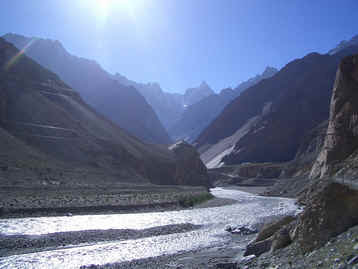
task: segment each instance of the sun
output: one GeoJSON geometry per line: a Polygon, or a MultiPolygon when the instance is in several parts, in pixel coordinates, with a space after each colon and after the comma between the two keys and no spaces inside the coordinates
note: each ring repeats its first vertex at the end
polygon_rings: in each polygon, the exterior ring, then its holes
{"type": "Polygon", "coordinates": [[[134,0],[94,0],[95,2],[94,8],[95,8],[97,13],[102,16],[108,16],[111,12],[111,11],[120,9],[126,11],[130,10],[134,8],[134,0]]]}
{"type": "Polygon", "coordinates": [[[134,24],[140,24],[141,18],[145,12],[148,5],[147,1],[139,0],[75,0],[79,2],[77,2],[82,8],[86,15],[95,23],[97,30],[103,30],[111,23],[120,19],[123,21],[127,21],[134,24]]]}

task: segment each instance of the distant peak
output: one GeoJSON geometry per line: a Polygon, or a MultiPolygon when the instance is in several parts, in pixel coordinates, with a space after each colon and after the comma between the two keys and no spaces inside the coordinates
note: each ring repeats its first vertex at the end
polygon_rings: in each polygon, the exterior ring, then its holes
{"type": "Polygon", "coordinates": [[[264,76],[271,75],[278,72],[279,71],[275,68],[270,66],[267,66],[262,74],[264,76]]]}
{"type": "Polygon", "coordinates": [[[206,81],[202,81],[199,87],[202,88],[210,88],[206,81]]]}

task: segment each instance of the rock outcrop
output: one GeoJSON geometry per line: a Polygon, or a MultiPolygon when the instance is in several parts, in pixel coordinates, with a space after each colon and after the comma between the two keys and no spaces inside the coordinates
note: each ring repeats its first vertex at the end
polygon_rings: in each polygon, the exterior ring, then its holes
{"type": "Polygon", "coordinates": [[[335,174],[338,168],[336,164],[344,160],[358,148],[358,55],[354,55],[343,59],[338,69],[334,86],[331,102],[329,123],[323,149],[314,165],[311,172],[311,177],[322,177],[335,174]]]}
{"type": "Polygon", "coordinates": [[[177,184],[186,185],[198,185],[209,186],[210,185],[206,167],[201,160],[200,156],[194,147],[184,141],[180,141],[168,148],[175,154],[176,161],[175,178],[177,184]]]}
{"type": "Polygon", "coordinates": [[[358,191],[351,190],[349,187],[333,182],[321,182],[320,186],[315,185],[312,189],[312,195],[308,194],[310,196],[307,200],[307,205],[304,211],[298,219],[294,240],[296,240],[300,245],[303,252],[306,253],[323,246],[330,238],[336,236],[351,227],[358,224],[358,191]],[[317,188],[321,188],[318,192],[317,188]]]}

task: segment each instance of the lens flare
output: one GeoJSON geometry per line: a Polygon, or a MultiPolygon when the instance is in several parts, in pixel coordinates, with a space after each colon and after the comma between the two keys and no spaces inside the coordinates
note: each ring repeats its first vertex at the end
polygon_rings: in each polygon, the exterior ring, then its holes
{"type": "Polygon", "coordinates": [[[12,66],[23,56],[26,51],[26,50],[37,40],[33,38],[15,55],[5,64],[5,71],[8,71],[11,67],[12,66]]]}

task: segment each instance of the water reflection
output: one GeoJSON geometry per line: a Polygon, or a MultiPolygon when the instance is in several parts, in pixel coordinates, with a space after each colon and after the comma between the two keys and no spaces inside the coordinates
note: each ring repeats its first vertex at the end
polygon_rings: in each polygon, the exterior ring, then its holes
{"type": "Polygon", "coordinates": [[[224,232],[224,228],[227,224],[236,225],[255,224],[261,219],[271,215],[292,214],[297,210],[293,200],[281,198],[261,197],[234,190],[228,190],[217,188],[212,191],[215,196],[238,200],[237,204],[222,207],[152,213],[129,214],[95,215],[64,217],[50,217],[15,219],[0,220],[0,231],[5,234],[41,234],[59,232],[101,229],[142,229],[171,224],[189,223],[205,225],[202,229],[186,233],[165,235],[135,240],[130,240],[117,242],[101,243],[89,246],[77,246],[66,249],[6,257],[0,259],[0,268],[77,268],[81,265],[96,264],[102,264],[156,256],[164,254],[173,254],[179,251],[201,248],[224,243],[230,237],[224,232]]]}

